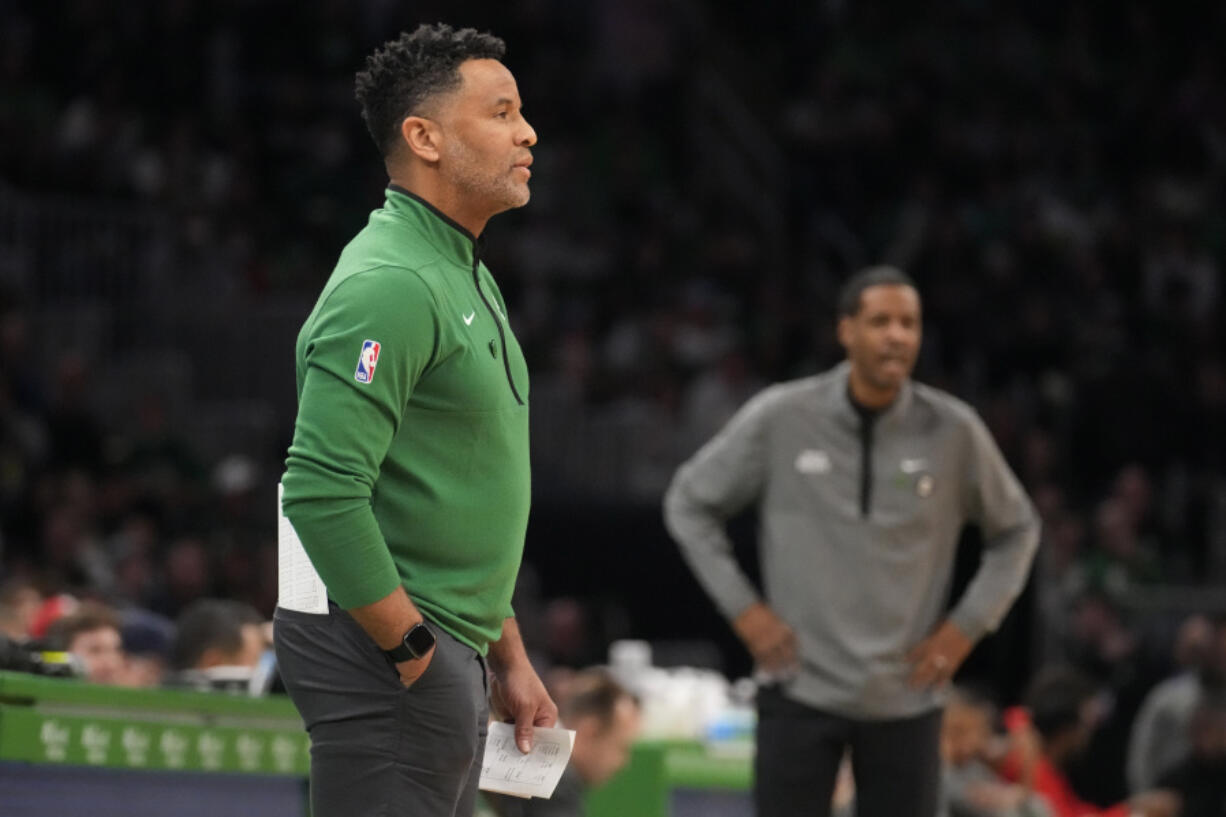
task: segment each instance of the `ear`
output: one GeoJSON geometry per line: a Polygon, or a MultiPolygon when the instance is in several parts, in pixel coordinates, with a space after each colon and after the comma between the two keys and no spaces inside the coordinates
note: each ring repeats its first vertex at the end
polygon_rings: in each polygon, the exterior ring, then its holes
{"type": "Polygon", "coordinates": [[[850,349],[854,327],[852,318],[848,316],[841,316],[837,325],[837,337],[840,344],[846,349],[850,349]]]}
{"type": "Polygon", "coordinates": [[[401,123],[401,131],[402,141],[413,154],[422,160],[429,163],[437,162],[440,157],[440,148],[441,133],[436,123],[426,118],[415,116],[408,116],[401,123]]]}

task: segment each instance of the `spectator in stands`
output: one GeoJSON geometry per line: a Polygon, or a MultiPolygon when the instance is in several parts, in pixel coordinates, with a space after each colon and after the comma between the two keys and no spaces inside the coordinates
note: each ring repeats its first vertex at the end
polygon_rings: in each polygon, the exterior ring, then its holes
{"type": "Polygon", "coordinates": [[[92,473],[100,471],[103,460],[103,436],[101,426],[92,408],[93,394],[89,362],[80,352],[73,350],[65,353],[56,364],[55,392],[47,414],[47,423],[50,448],[49,457],[55,468],[80,467],[92,473]]]}
{"type": "Polygon", "coordinates": [[[1221,817],[1226,811],[1226,699],[1219,693],[1203,698],[1191,715],[1189,726],[1191,750],[1188,758],[1160,778],[1159,785],[1177,793],[1183,802],[1179,817],[1221,817]]]}
{"type": "Polygon", "coordinates": [[[1198,669],[1209,653],[1214,637],[1214,625],[1208,616],[1201,614],[1194,614],[1183,620],[1178,627],[1172,652],[1175,667],[1181,672],[1194,671],[1198,669]]]}
{"type": "Polygon", "coordinates": [[[1151,791],[1137,794],[1129,801],[1107,808],[1102,808],[1082,800],[1072,787],[1067,776],[1068,765],[1083,753],[1102,714],[1096,688],[1088,677],[1074,669],[1056,666],[1042,670],[1030,685],[1025,697],[1025,709],[1012,709],[1006,716],[1006,722],[1014,737],[1014,748],[1000,761],[999,772],[1010,781],[1031,780],[1036,793],[1046,801],[1054,817],[1174,817],[1178,812],[1178,798],[1168,791],[1151,791]]]}
{"type": "Polygon", "coordinates": [[[252,684],[268,646],[261,617],[249,606],[235,601],[220,599],[203,599],[192,604],[177,618],[175,639],[171,647],[171,677],[167,680],[170,686],[191,688],[203,691],[218,690],[260,693],[264,689],[252,689],[252,684]]]}
{"type": "Polygon", "coordinates": [[[41,594],[32,582],[18,578],[6,580],[0,587],[0,635],[5,636],[15,641],[24,641],[30,637],[33,621],[43,600],[41,594]]]}
{"type": "Polygon", "coordinates": [[[1198,663],[1153,688],[1146,698],[1133,724],[1128,750],[1127,773],[1130,791],[1139,792],[1149,788],[1188,757],[1192,748],[1191,719],[1206,697],[1226,694],[1226,618],[1214,623],[1208,651],[1203,655],[1198,663]]]}
{"type": "Polygon", "coordinates": [[[73,594],[61,592],[46,596],[42,600],[35,612],[29,628],[29,636],[40,640],[46,636],[51,625],[62,618],[76,612],[81,602],[73,594]]]}
{"type": "Polygon", "coordinates": [[[174,626],[172,622],[157,614],[150,611],[135,608],[121,613],[121,635],[126,661],[123,677],[123,685],[134,687],[157,687],[164,683],[169,667],[170,648],[174,637],[174,626]]]}
{"type": "Polygon", "coordinates": [[[1067,657],[1096,678],[1105,682],[1117,684],[1120,678],[1129,674],[1137,656],[1138,636],[1117,598],[1100,591],[1089,591],[1071,599],[1065,611],[1067,634],[1064,650],[1067,657]]]}
{"type": "Polygon", "coordinates": [[[999,760],[1000,743],[993,736],[993,725],[997,716],[996,706],[986,695],[969,687],[955,687],[944,712],[941,737],[941,749],[943,764],[942,786],[949,817],[1046,817],[1050,812],[1045,802],[1022,784],[1008,782],[1000,777],[990,761],[999,760]]]}
{"type": "Polygon", "coordinates": [[[162,586],[153,596],[149,604],[150,609],[174,619],[187,609],[193,602],[212,596],[214,587],[213,561],[201,538],[189,536],[174,541],[165,554],[162,586]]]}
{"type": "Polygon", "coordinates": [[[1124,498],[1113,495],[1099,503],[1094,516],[1094,547],[1085,555],[1083,565],[1087,587],[1118,597],[1137,585],[1156,582],[1163,578],[1161,562],[1143,537],[1139,529],[1137,512],[1126,503],[1124,498]]]}
{"type": "Polygon", "coordinates": [[[46,633],[45,640],[48,647],[65,651],[75,656],[81,663],[85,679],[93,683],[110,684],[122,684],[125,659],[123,652],[119,618],[113,610],[99,603],[86,601],[80,604],[74,611],[51,624],[46,633]]]}
{"type": "Polygon", "coordinates": [[[529,800],[494,794],[487,795],[487,800],[500,817],[581,817],[585,814],[584,799],[587,788],[603,784],[628,763],[631,745],[640,728],[640,709],[637,699],[603,670],[583,670],[569,681],[565,695],[559,695],[559,726],[576,731],[574,750],[569,764],[550,799],[536,798],[529,800]]]}

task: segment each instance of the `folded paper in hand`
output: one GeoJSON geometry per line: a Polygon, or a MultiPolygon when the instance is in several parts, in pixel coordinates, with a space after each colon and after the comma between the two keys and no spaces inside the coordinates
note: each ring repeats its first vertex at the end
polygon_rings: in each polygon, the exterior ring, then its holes
{"type": "Polygon", "coordinates": [[[568,763],[574,744],[575,732],[567,729],[538,727],[534,729],[533,749],[526,755],[521,753],[516,745],[513,723],[490,723],[479,785],[479,789],[526,798],[539,797],[547,799],[551,797],[568,763]]]}

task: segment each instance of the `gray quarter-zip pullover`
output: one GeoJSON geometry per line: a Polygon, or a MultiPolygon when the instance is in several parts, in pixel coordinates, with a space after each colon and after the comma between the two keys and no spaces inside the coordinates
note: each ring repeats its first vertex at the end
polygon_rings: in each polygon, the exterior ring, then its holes
{"type": "Polygon", "coordinates": [[[1022,588],[1038,544],[1039,526],[1033,507],[977,414],[968,405],[937,389],[909,382],[892,405],[869,421],[858,414],[848,399],[848,363],[820,375],[772,386],[751,399],[719,433],[679,469],[665,499],[665,522],[699,581],[729,620],[760,599],[757,591],[734,559],[724,520],[756,501],[760,509],[759,547],[767,603],[797,632],[800,674],[785,683],[784,691],[798,701],[838,715],[868,719],[902,718],[920,714],[941,704],[938,691],[910,688],[907,652],[933,630],[945,611],[959,534],[967,521],[980,525],[985,543],[982,565],[950,616],[973,641],[997,627],[1022,588]],[[870,445],[865,447],[862,424],[872,422],[870,445]],[[861,481],[867,464],[872,480],[861,481]]]}

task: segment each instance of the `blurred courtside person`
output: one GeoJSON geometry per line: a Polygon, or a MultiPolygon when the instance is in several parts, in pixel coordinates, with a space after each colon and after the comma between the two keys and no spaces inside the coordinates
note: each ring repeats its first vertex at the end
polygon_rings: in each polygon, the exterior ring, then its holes
{"type": "Polygon", "coordinates": [[[946,393],[910,381],[922,337],[920,294],[909,277],[892,267],[874,267],[852,276],[840,294],[838,336],[848,359],[826,373],[772,386],[750,400],[722,430],[679,470],[665,498],[665,520],[693,571],[771,681],[760,690],[755,795],[759,817],[811,817],[828,814],[839,761],[851,747],[859,817],[929,817],[938,807],[942,690],[980,637],[997,626],[1023,586],[1038,543],[1038,517],[981,420],[971,408],[946,393]],[[734,559],[723,521],[753,502],[759,509],[764,596],[759,594],[734,559]],[[945,610],[959,533],[967,521],[979,524],[986,540],[982,564],[966,592],[947,616],[945,610]]]}
{"type": "Polygon", "coordinates": [[[521,750],[531,745],[532,727],[554,725],[557,710],[526,656],[510,602],[522,554],[530,499],[527,368],[496,282],[481,260],[481,234],[492,215],[527,204],[535,132],[524,118],[515,78],[501,62],[505,43],[491,35],[441,25],[423,25],[376,50],[357,77],[356,96],[390,178],[383,205],[344,250],[297,340],[298,415],[283,481],[282,509],[327,590],[324,614],[278,609],[274,641],[282,677],[312,736],[311,805],[315,817],[409,813],[418,817],[468,817],[473,811],[488,719],[486,660],[493,675],[491,699],[502,715],[514,720],[521,750]]]}
{"type": "Polygon", "coordinates": [[[588,669],[579,673],[568,683],[564,694],[559,694],[560,724],[576,732],[574,748],[570,761],[551,797],[526,799],[506,795],[486,794],[487,801],[499,817],[584,817],[586,796],[589,789],[604,784],[628,763],[632,746],[641,726],[641,714],[638,700],[603,669],[588,669]]]}

